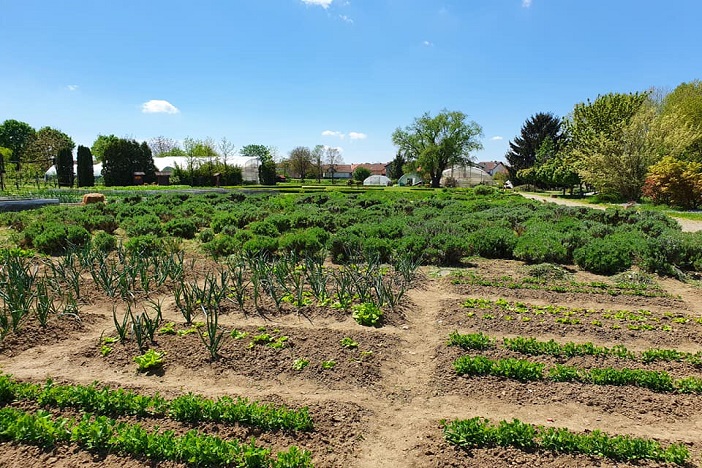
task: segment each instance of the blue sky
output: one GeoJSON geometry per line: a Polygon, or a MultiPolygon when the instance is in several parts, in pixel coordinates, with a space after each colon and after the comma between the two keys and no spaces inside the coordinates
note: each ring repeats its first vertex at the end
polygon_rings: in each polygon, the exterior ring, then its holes
{"type": "Polygon", "coordinates": [[[526,119],[538,111],[566,115],[575,104],[608,92],[642,91],[654,87],[670,90],[680,83],[702,78],[702,37],[699,32],[702,4],[699,0],[648,1],[644,0],[438,0],[206,0],[200,1],[0,0],[0,121],[17,118],[37,128],[48,125],[69,133],[78,144],[91,145],[98,134],[113,134],[144,140],[160,135],[175,139],[228,137],[237,147],[252,143],[276,146],[282,156],[298,145],[311,146],[318,144],[341,147],[345,162],[387,162],[395,155],[390,133],[426,112],[436,113],[443,109],[462,111],[484,128],[483,150],[475,154],[478,160],[503,160],[510,139],[515,137],[526,119]]]}

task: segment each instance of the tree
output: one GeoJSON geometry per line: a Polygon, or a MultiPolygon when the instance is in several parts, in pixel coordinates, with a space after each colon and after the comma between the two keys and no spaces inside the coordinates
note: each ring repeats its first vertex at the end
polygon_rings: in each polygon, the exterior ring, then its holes
{"type": "Polygon", "coordinates": [[[120,139],[113,134],[109,135],[103,135],[99,134],[91,147],[91,152],[97,162],[104,162],[104,152],[107,146],[111,143],[115,142],[120,139]]]}
{"type": "Polygon", "coordinates": [[[10,119],[12,120],[5,120],[0,127],[0,147],[8,148],[12,151],[11,158],[11,162],[14,163],[17,171],[21,170],[21,164],[23,160],[26,149],[33,139],[36,132],[28,123],[10,119]]]}
{"type": "Polygon", "coordinates": [[[66,149],[70,152],[74,149],[75,145],[71,137],[59,130],[46,126],[37,131],[30,144],[27,146],[25,154],[25,172],[36,176],[43,175],[53,164],[61,150],[66,149]]]}
{"type": "Polygon", "coordinates": [[[387,170],[388,177],[393,180],[398,180],[404,175],[403,168],[407,161],[402,152],[398,150],[395,157],[388,167],[387,170]]]}
{"type": "Polygon", "coordinates": [[[222,137],[218,144],[218,148],[220,156],[221,156],[224,167],[227,167],[228,161],[235,153],[236,149],[235,145],[231,142],[225,137],[222,137]]]}
{"type": "Polygon", "coordinates": [[[324,160],[325,150],[323,145],[316,145],[311,152],[311,158],[313,166],[314,174],[318,184],[321,182],[321,178],[323,174],[323,164],[324,160]]]}
{"type": "Polygon", "coordinates": [[[133,184],[133,172],[144,172],[146,181],[155,172],[155,168],[149,147],[145,142],[141,144],[134,140],[118,139],[115,141],[110,142],[104,150],[104,160],[102,172],[104,182],[106,186],[127,186],[133,184]]]}
{"type": "Polygon", "coordinates": [[[680,207],[686,209],[696,209],[702,205],[702,163],[695,161],[687,161],[668,156],[649,168],[649,172],[642,190],[644,195],[650,198],[656,204],[665,204],[680,207]]]}
{"type": "Polygon", "coordinates": [[[339,149],[334,147],[326,147],[325,152],[325,161],[328,166],[328,170],[331,174],[332,182],[333,185],[335,182],[335,174],[338,170],[338,166],[343,163],[342,155],[339,149]]]}
{"type": "MultiPolygon", "coordinates": [[[[682,123],[689,125],[698,129],[702,128],[702,81],[695,80],[689,83],[683,83],[678,86],[662,100],[661,115],[674,115],[682,123]]],[[[686,159],[702,162],[702,137],[695,140],[685,151],[683,156],[686,159]]]]}
{"type": "Polygon", "coordinates": [[[648,168],[667,155],[678,157],[699,137],[699,132],[688,125],[681,124],[676,114],[659,114],[656,106],[648,97],[649,93],[613,94],[598,97],[595,101],[576,105],[572,117],[568,122],[570,139],[566,153],[584,182],[594,187],[601,192],[629,200],[639,200],[648,168]]]}
{"type": "Polygon", "coordinates": [[[358,166],[353,172],[353,179],[359,182],[363,182],[366,179],[372,175],[372,174],[371,170],[363,166],[358,166]]]}
{"type": "Polygon", "coordinates": [[[63,186],[72,187],[74,179],[74,168],[72,151],[69,149],[64,147],[59,149],[56,159],[56,168],[58,183],[59,187],[63,186]]]}
{"type": "Polygon", "coordinates": [[[276,185],[276,164],[273,158],[271,148],[263,145],[253,144],[242,146],[240,154],[245,157],[256,157],[259,161],[259,182],[263,185],[276,185]]]}
{"type": "Polygon", "coordinates": [[[527,169],[535,165],[537,161],[537,153],[546,139],[550,139],[553,144],[554,153],[558,151],[563,138],[562,125],[560,118],[550,113],[537,113],[526,120],[521,129],[520,136],[515,137],[509,144],[510,150],[505,156],[509,166],[510,176],[515,183],[518,179],[517,172],[524,169],[527,169]]]}
{"type": "Polygon", "coordinates": [[[180,150],[179,144],[174,140],[170,138],[163,136],[158,136],[149,140],[148,144],[152,154],[155,157],[162,157],[168,155],[173,155],[172,153],[175,151],[180,150]]]}
{"type": "Polygon", "coordinates": [[[304,183],[306,176],[312,167],[313,164],[312,159],[312,154],[309,148],[301,146],[299,146],[290,151],[288,159],[291,171],[296,175],[298,175],[302,182],[304,183]]]}
{"type": "Polygon", "coordinates": [[[77,150],[77,169],[78,187],[90,187],[94,186],[94,180],[93,159],[90,148],[80,145],[77,150]]]}
{"type": "Polygon", "coordinates": [[[432,187],[439,187],[443,171],[451,165],[465,165],[471,161],[470,151],[482,149],[482,145],[478,139],[482,134],[482,128],[474,121],[466,122],[466,116],[463,112],[442,110],[436,117],[432,117],[427,113],[417,119],[409,126],[404,129],[398,128],[393,132],[392,139],[395,145],[424,172],[430,176],[432,187]]]}

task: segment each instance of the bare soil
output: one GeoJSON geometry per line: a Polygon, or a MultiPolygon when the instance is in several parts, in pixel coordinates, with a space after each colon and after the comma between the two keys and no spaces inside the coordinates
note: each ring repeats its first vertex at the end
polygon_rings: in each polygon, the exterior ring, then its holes
{"type": "MultiPolygon", "coordinates": [[[[388,467],[549,466],[655,467],[667,465],[643,462],[630,464],[596,458],[503,448],[460,450],[444,442],[440,420],[481,416],[496,421],[516,418],[529,423],[567,428],[581,432],[599,429],[609,433],[655,438],[665,444],[679,442],[689,445],[695,466],[702,462],[702,396],[657,393],[641,388],[543,382],[524,383],[492,377],[458,377],[451,363],[465,351],[445,345],[450,331],[481,332],[499,338],[519,335],[561,341],[592,342],[601,346],[624,345],[632,351],[664,346],[694,353],[702,349],[702,325],[694,320],[702,315],[698,290],[670,279],[659,282],[672,297],[617,296],[471,286],[451,284],[451,276],[431,273],[418,280],[397,312],[389,312],[383,328],[360,327],[348,313],[323,307],[295,308],[287,304],[280,312],[267,302],[261,312],[229,307],[219,321],[227,337],[217,359],[211,359],[197,332],[182,336],[159,334],[149,346],[166,353],[163,369],[152,373],[139,373],[132,358],[140,352],[132,338],[124,344],[114,343],[108,356],[101,355],[101,336],[116,336],[111,309],[116,303],[118,317],[125,311],[122,303],[86,286],[88,299],[80,308],[80,321],[70,317],[54,317],[46,329],[29,320],[17,334],[10,333],[0,344],[0,369],[18,380],[40,382],[49,377],[59,382],[87,384],[94,382],[170,397],[192,392],[210,397],[226,395],[310,409],[316,430],[308,433],[267,432],[238,425],[202,424],[196,429],[226,438],[256,438],[259,444],[281,451],[292,445],[311,451],[316,467],[388,467]],[[546,314],[526,321],[499,310],[469,310],[461,305],[469,296],[593,310],[576,323],[565,324],[546,314]],[[629,328],[635,322],[604,318],[609,310],[650,310],[645,323],[655,326],[652,330],[629,328]],[[286,337],[281,348],[252,343],[253,336],[268,334],[275,340],[286,337]],[[359,344],[357,348],[343,348],[340,341],[348,336],[359,344]],[[302,371],[293,368],[296,358],[310,361],[302,371]],[[247,335],[237,340],[227,335],[233,328],[247,335]],[[335,363],[331,369],[323,368],[322,361],[335,363]],[[687,323],[672,319],[687,316],[687,323]]],[[[49,450],[12,443],[0,443],[0,467],[175,467],[179,464],[152,462],[101,453],[89,453],[70,445],[49,450]]],[[[569,360],[530,358],[551,365],[563,363],[589,368],[603,366],[666,370],[676,377],[702,375],[701,369],[686,363],[650,363],[586,357],[569,360]]],[[[174,322],[176,330],[190,330],[175,307],[172,293],[167,286],[151,295],[163,301],[164,321],[174,322]]],[[[519,270],[519,262],[479,261],[472,267],[483,274],[501,275],[519,270]]],[[[193,427],[168,420],[144,419],[139,424],[182,431],[193,427]]],[[[517,356],[499,348],[482,354],[492,357],[517,356]]],[[[578,280],[606,279],[575,271],[578,280]]]]}

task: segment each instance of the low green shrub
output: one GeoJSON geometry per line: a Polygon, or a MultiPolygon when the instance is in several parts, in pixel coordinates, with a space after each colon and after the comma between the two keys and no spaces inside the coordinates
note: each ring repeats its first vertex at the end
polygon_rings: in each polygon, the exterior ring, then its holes
{"type": "Polygon", "coordinates": [[[197,226],[192,220],[185,218],[174,218],[166,223],[164,227],[166,233],[171,236],[186,239],[193,239],[197,231],[197,226]]]}
{"type": "Polygon", "coordinates": [[[482,228],[470,234],[467,241],[473,254],[486,258],[505,259],[509,259],[513,258],[513,252],[518,240],[513,230],[501,227],[493,228],[482,228]]]}
{"type": "Polygon", "coordinates": [[[104,231],[97,231],[93,236],[91,241],[91,245],[94,250],[101,252],[110,252],[116,249],[116,237],[104,231]]]}

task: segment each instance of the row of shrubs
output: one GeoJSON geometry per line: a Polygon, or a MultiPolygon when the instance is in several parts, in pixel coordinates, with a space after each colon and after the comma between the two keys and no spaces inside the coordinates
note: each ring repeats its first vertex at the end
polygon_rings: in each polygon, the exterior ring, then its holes
{"type": "Polygon", "coordinates": [[[273,194],[269,192],[248,194],[240,192],[194,194],[167,192],[149,196],[132,196],[103,205],[98,204],[81,207],[47,207],[37,212],[7,213],[0,216],[0,221],[18,231],[18,244],[51,254],[60,253],[69,243],[79,245],[88,242],[91,233],[102,231],[110,236],[120,227],[129,239],[158,240],[168,236],[185,239],[197,238],[206,252],[216,256],[224,256],[244,250],[255,252],[295,251],[302,254],[327,248],[334,262],[346,262],[354,253],[371,253],[386,261],[396,252],[407,252],[431,265],[459,265],[466,256],[520,260],[530,263],[576,264],[595,273],[612,274],[629,269],[634,264],[652,272],[674,275],[686,270],[702,271],[702,233],[682,233],[676,222],[660,213],[618,209],[604,211],[536,203],[516,195],[504,195],[492,190],[467,190],[452,192],[431,191],[401,192],[376,191],[357,194],[330,192],[307,194],[273,194]]]}

